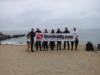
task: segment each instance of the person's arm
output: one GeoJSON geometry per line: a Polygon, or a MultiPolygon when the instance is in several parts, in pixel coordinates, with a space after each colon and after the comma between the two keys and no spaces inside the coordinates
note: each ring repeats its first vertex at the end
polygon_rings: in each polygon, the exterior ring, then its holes
{"type": "Polygon", "coordinates": [[[26,37],[29,38],[31,33],[32,32],[29,32],[26,37]]]}

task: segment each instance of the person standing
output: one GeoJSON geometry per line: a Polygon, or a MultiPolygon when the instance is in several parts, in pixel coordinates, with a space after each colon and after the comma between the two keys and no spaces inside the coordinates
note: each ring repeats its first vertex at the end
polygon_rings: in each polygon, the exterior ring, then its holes
{"type": "MultiPolygon", "coordinates": [[[[61,41],[58,40],[57,43],[57,50],[61,50],[61,41]]],[[[60,34],[61,33],[62,33],[60,29],[61,28],[58,28],[56,33],[60,34]]]]}
{"type": "MultiPolygon", "coordinates": [[[[40,40],[36,40],[36,50],[37,52],[39,47],[41,52],[42,49],[41,42],[40,40]]],[[[36,33],[40,33],[42,32],[38,29],[40,28],[37,28],[36,33]]]]}
{"type": "MultiPolygon", "coordinates": [[[[55,45],[55,41],[50,41],[50,46],[51,50],[54,50],[55,45]]],[[[53,28],[51,31],[51,34],[54,34],[55,32],[53,28]]]]}
{"type": "Polygon", "coordinates": [[[27,34],[28,38],[29,38],[30,35],[31,48],[31,52],[34,52],[33,47],[35,34],[33,27],[31,30],[32,31],[27,34]]]}
{"type": "Polygon", "coordinates": [[[73,50],[74,43],[75,45],[75,49],[76,51],[79,43],[79,35],[75,27],[73,29],[73,33],[72,33],[74,37],[74,39],[75,40],[71,41],[71,50],[73,50]]]}
{"type": "MultiPolygon", "coordinates": [[[[48,41],[44,40],[43,43],[43,45],[44,51],[46,51],[44,50],[48,51],[48,41]]],[[[47,28],[46,30],[45,28],[44,33],[48,33],[47,28]]]]}
{"type": "MultiPolygon", "coordinates": [[[[66,42],[67,42],[67,50],[68,48],[68,51],[70,46],[69,41],[65,41],[64,40],[64,44],[63,48],[65,51],[66,47],[66,42]]],[[[66,27],[63,33],[67,34],[71,33],[70,32],[67,27],[66,27]]]]}

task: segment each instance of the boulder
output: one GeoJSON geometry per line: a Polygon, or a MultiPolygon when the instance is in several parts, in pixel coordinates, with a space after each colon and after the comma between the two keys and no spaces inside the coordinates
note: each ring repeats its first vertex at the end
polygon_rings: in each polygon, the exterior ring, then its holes
{"type": "Polygon", "coordinates": [[[86,49],[85,47],[86,51],[94,51],[94,47],[92,43],[89,41],[86,43],[86,49]]]}

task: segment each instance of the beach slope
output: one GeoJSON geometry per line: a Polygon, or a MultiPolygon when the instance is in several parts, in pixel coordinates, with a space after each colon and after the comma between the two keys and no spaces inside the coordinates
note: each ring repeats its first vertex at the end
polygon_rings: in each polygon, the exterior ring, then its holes
{"type": "Polygon", "coordinates": [[[96,52],[88,52],[84,50],[84,46],[80,46],[78,51],[70,51],[66,50],[58,51],[54,50],[56,51],[51,51],[33,52],[35,53],[28,52],[27,53],[25,44],[24,46],[7,45],[0,45],[0,75],[100,75],[100,51],[96,52]]]}

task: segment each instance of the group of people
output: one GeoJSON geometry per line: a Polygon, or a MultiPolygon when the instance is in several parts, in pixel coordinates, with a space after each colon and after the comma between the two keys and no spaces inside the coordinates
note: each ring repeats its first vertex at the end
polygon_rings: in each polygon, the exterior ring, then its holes
{"type": "Polygon", "coordinates": [[[66,45],[68,50],[73,50],[74,45],[75,47],[75,49],[76,51],[79,43],[79,35],[76,29],[77,28],[73,28],[73,31],[71,32],[69,31],[67,27],[66,27],[64,31],[61,31],[59,27],[56,32],[55,31],[53,28],[51,31],[51,33],[58,33],[58,34],[61,33],[67,34],[72,33],[74,37],[74,40],[72,41],[64,41],[64,43],[62,44],[62,42],[63,41],[59,41],[58,39],[57,44],[56,46],[56,41],[44,41],[36,40],[36,43],[34,39],[36,35],[36,33],[43,33],[48,33],[48,30],[46,29],[43,31],[45,32],[42,32],[38,27],[35,32],[33,28],[32,29],[27,35],[27,43],[28,47],[27,50],[31,49],[31,52],[35,52],[34,51],[33,45],[36,49],[37,52],[40,48],[40,51],[48,51],[48,47],[49,48],[52,50],[56,50],[54,49],[58,50],[64,50],[66,49],[66,45]],[[63,47],[63,49],[62,49],[62,45],[64,46],[63,47]],[[71,49],[70,47],[71,44],[71,49]],[[55,48],[56,47],[58,48],[55,48]]]}

